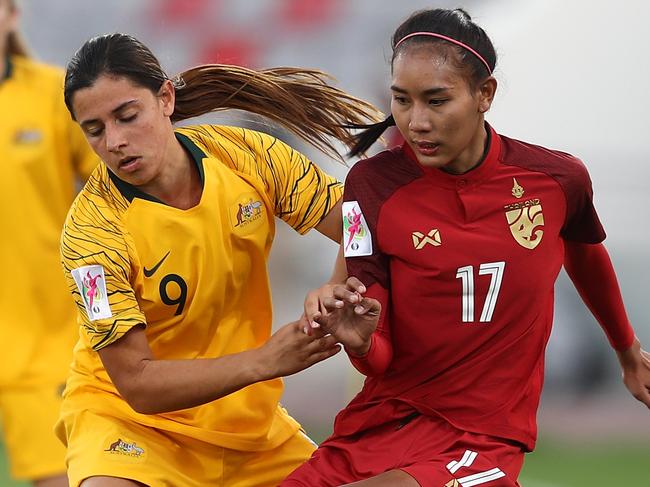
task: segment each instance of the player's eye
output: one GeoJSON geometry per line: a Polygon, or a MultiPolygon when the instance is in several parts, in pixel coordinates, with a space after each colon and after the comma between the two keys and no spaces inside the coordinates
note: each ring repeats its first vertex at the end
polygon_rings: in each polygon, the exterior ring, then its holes
{"type": "Polygon", "coordinates": [[[431,99],[430,101],[429,99],[429,104],[435,106],[440,106],[444,104],[444,103],[448,101],[447,99],[431,99]]]}
{"type": "Polygon", "coordinates": [[[98,137],[103,131],[104,130],[100,127],[89,127],[85,128],[85,133],[90,137],[98,137]]]}

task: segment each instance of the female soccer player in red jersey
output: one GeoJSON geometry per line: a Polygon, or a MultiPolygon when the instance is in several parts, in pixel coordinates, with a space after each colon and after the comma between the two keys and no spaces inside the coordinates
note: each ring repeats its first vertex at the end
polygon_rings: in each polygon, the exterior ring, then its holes
{"type": "Polygon", "coordinates": [[[605,235],[592,203],[591,183],[585,167],[576,157],[499,135],[485,120],[498,84],[492,75],[496,62],[495,51],[486,33],[462,10],[435,10],[416,12],[397,29],[393,37],[391,117],[360,135],[357,151],[369,147],[387,127],[395,124],[405,139],[404,145],[355,164],[347,177],[343,205],[344,233],[343,246],[349,279],[346,287],[337,286],[332,297],[322,299],[323,312],[312,315],[318,324],[342,343],[356,368],[367,376],[362,390],[336,418],[333,435],[284,482],[283,486],[382,486],[471,487],[516,486],[525,453],[535,448],[536,416],[543,380],[544,354],[552,323],[554,283],[563,264],[584,300],[602,326],[619,358],[626,387],[641,401],[650,407],[650,361],[628,322],[613,267],[602,243],[605,235]]]}
{"type": "Polygon", "coordinates": [[[125,34],[109,34],[86,41],[67,66],[64,89],[66,105],[102,161],[71,207],[61,238],[61,253],[66,277],[79,311],[80,332],[56,430],[66,447],[70,486],[275,486],[316,448],[279,403],[283,388],[281,378],[334,355],[340,348],[333,337],[306,336],[299,321],[289,323],[271,336],[271,301],[266,267],[277,216],[302,234],[313,228],[339,242],[341,235],[340,201],[343,186],[295,150],[271,136],[243,128],[208,125],[173,127],[173,123],[216,109],[237,108],[267,116],[317,146],[334,153],[332,138],[352,144],[352,136],[343,126],[374,119],[374,108],[326,84],[323,73],[289,67],[257,71],[232,66],[210,65],[193,68],[170,80],[151,51],[138,40],[125,34]]]}

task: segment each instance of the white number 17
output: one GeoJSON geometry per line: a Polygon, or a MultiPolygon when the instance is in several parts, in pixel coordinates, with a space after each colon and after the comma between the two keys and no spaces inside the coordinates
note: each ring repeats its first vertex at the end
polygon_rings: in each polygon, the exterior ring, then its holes
{"type": "MultiPolygon", "coordinates": [[[[500,262],[484,263],[479,266],[479,275],[491,275],[491,281],[481,314],[479,322],[490,322],[495,308],[502,281],[505,266],[505,262],[501,261],[500,262]]],[[[474,304],[475,300],[474,285],[474,265],[457,268],[456,278],[461,279],[462,285],[462,323],[474,322],[474,304]]]]}

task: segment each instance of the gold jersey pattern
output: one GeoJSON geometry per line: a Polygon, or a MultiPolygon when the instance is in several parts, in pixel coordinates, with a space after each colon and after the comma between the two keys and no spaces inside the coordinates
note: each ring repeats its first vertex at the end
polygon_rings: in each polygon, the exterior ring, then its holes
{"type": "Polygon", "coordinates": [[[212,358],[258,347],[270,337],[272,318],[267,262],[274,231],[274,216],[280,217],[302,234],[317,225],[342,195],[342,186],[299,153],[271,136],[240,128],[202,125],[178,129],[175,134],[197,164],[204,186],[199,204],[185,211],[169,207],[112,176],[103,164],[96,170],[70,210],[62,238],[62,259],[69,287],[76,300],[82,332],[75,351],[72,373],[66,392],[62,416],[87,407],[158,428],[186,434],[225,447],[252,451],[273,448],[296,432],[298,425],[278,406],[283,384],[279,379],[255,384],[204,406],[158,415],[135,414],[116,392],[96,351],[116,341],[134,326],[142,323],[154,356],[160,359],[187,359],[212,358]]]}

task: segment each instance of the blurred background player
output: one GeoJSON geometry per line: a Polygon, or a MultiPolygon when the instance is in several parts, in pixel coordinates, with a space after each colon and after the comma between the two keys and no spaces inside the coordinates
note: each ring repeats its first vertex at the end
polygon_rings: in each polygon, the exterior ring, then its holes
{"type": "Polygon", "coordinates": [[[61,70],[33,60],[17,28],[19,13],[15,0],[0,0],[0,150],[3,172],[0,182],[3,234],[0,244],[0,267],[2,274],[0,293],[0,342],[3,346],[0,370],[0,414],[12,477],[33,481],[39,487],[67,486],[64,459],[65,451],[52,430],[59,411],[61,395],[71,360],[72,348],[78,336],[74,304],[70,298],[61,274],[58,248],[63,221],[81,180],[85,180],[98,161],[79,129],[68,114],[63,101],[63,76],[61,70]]]}
{"type": "Polygon", "coordinates": [[[365,151],[390,126],[397,126],[406,143],[356,164],[346,178],[343,202],[344,236],[342,246],[349,276],[348,291],[340,285],[317,321],[343,345],[355,367],[367,377],[361,391],[336,418],[333,435],[282,485],[318,487],[346,485],[382,487],[517,486],[525,452],[533,451],[537,438],[536,415],[543,385],[545,351],[553,323],[554,285],[562,266],[605,332],[619,360],[625,385],[633,396],[650,408],[650,355],[642,350],[628,319],[612,263],[602,242],[606,236],[593,204],[592,182],[582,161],[566,153],[515,140],[497,133],[484,119],[496,94],[496,54],[489,36],[461,9],[415,11],[392,35],[391,117],[362,133],[352,154],[365,151]]]}
{"type": "Polygon", "coordinates": [[[268,135],[238,127],[195,125],[174,129],[173,123],[215,110],[240,109],[265,116],[333,155],[336,139],[351,146],[354,139],[343,126],[376,118],[376,109],[328,85],[322,72],[291,67],[256,71],[229,65],[206,65],[193,68],[170,80],[151,51],[137,39],[124,34],[109,34],[86,41],[67,65],[64,100],[102,162],[73,204],[65,226],[61,246],[65,273],[78,306],[81,331],[56,433],[67,445],[68,478],[72,486],[162,485],[195,486],[219,485],[276,486],[291,470],[304,461],[315,447],[279,403],[283,388],[281,377],[304,369],[339,352],[333,337],[318,338],[304,334],[302,322],[290,322],[271,336],[272,314],[267,264],[277,217],[302,234],[313,228],[336,242],[341,241],[340,184],[291,147],[268,135]]]}

